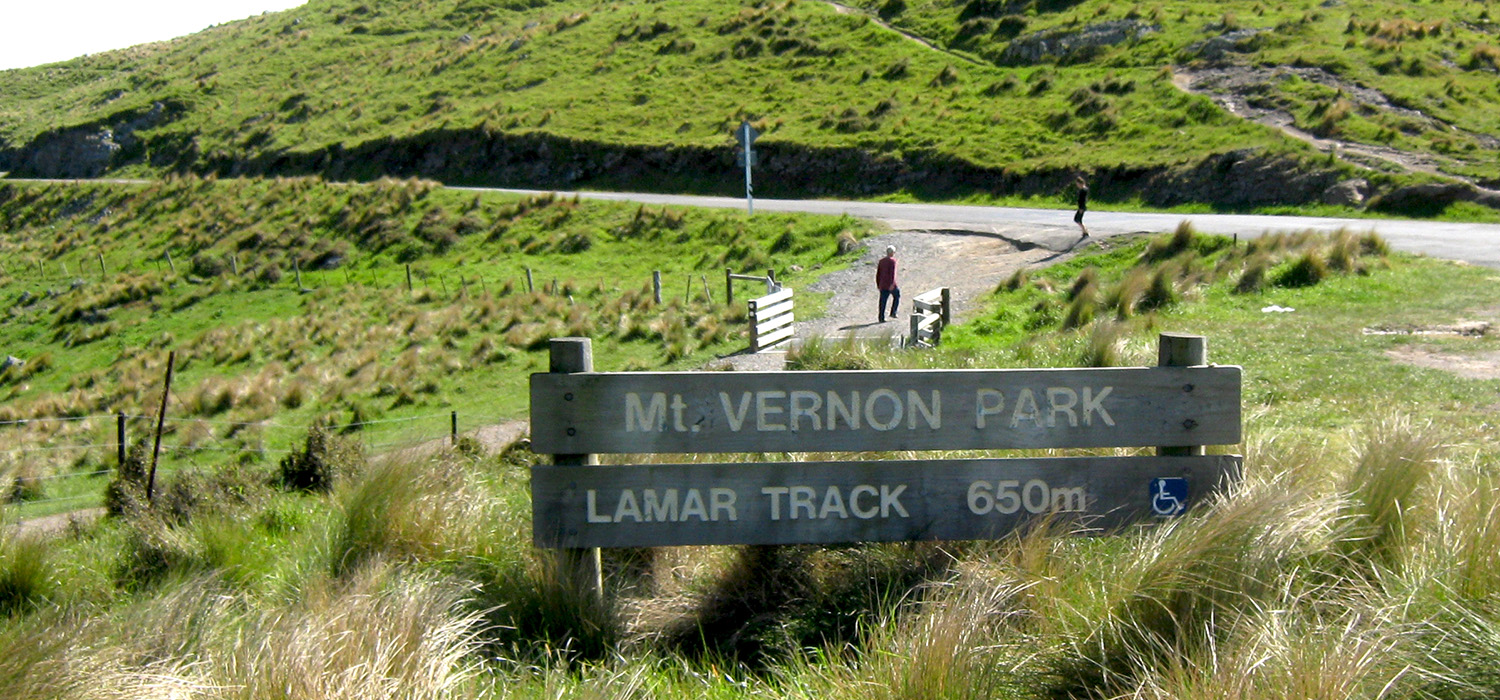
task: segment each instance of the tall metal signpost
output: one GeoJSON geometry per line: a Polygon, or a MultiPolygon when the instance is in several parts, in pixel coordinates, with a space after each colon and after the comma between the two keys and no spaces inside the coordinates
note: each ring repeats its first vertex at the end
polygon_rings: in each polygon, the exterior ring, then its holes
{"type": "Polygon", "coordinates": [[[741,125],[735,130],[735,136],[741,148],[738,160],[744,167],[747,204],[747,213],[753,216],[753,192],[751,171],[756,159],[752,146],[755,140],[760,136],[760,132],[753,127],[748,121],[742,121],[741,125]]]}

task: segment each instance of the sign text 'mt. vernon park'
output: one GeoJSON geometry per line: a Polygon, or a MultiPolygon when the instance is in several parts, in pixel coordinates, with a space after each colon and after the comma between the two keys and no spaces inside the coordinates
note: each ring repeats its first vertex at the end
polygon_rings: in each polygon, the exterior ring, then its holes
{"type": "Polygon", "coordinates": [[[1240,441],[1240,368],[1211,366],[1042,370],[923,370],[874,372],[638,373],[533,374],[531,386],[533,450],[556,454],[609,453],[782,452],[996,449],[1159,446],[1234,444],[1240,441]]]}

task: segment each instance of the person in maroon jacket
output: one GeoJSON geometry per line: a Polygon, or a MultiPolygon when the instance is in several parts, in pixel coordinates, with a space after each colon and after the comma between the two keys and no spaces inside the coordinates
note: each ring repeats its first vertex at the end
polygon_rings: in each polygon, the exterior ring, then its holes
{"type": "Polygon", "coordinates": [[[886,301],[890,299],[890,318],[896,318],[900,297],[900,292],[896,277],[897,265],[894,246],[887,246],[885,256],[878,261],[876,272],[876,285],[879,292],[879,321],[883,323],[886,319],[886,301]]]}

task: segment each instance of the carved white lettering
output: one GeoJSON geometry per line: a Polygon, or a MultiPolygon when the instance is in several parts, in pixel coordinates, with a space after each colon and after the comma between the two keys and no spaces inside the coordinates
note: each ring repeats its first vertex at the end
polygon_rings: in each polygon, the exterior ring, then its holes
{"type": "Polygon", "coordinates": [[[751,399],[751,392],[744,392],[741,397],[737,412],[733,406],[727,392],[720,392],[719,396],[730,430],[738,433],[742,428],[750,407],[751,399]]]}
{"type": "Polygon", "coordinates": [[[1092,425],[1091,415],[1097,413],[1104,424],[1108,426],[1114,426],[1115,424],[1112,418],[1102,405],[1102,401],[1111,393],[1113,387],[1105,387],[1094,397],[1092,387],[1085,387],[1083,393],[1083,420],[1085,425],[1092,425]]]}
{"type": "Polygon", "coordinates": [[[824,519],[828,518],[832,515],[836,515],[842,519],[847,519],[849,515],[843,501],[842,494],[837,486],[830,486],[826,490],[818,516],[819,518],[824,519]]]}
{"type": "Polygon", "coordinates": [[[1000,391],[992,389],[977,389],[975,403],[975,420],[977,429],[984,429],[986,425],[986,416],[999,414],[1004,410],[1005,402],[1003,395],[1000,391]]]}
{"type": "Polygon", "coordinates": [[[1033,392],[1028,388],[1023,388],[1017,398],[1015,408],[1010,421],[1010,428],[1017,428],[1021,420],[1030,420],[1040,428],[1041,422],[1040,412],[1033,392]]]}
{"type": "Polygon", "coordinates": [[[645,520],[649,522],[678,522],[678,489],[665,489],[660,499],[654,489],[645,489],[642,495],[642,503],[645,520]]]}
{"type": "Polygon", "coordinates": [[[720,520],[722,514],[727,521],[738,521],[736,504],[737,500],[737,494],[733,489],[721,488],[710,488],[710,497],[711,520],[716,522],[720,520]]]}
{"type": "Polygon", "coordinates": [[[860,426],[860,418],[861,394],[857,391],[850,392],[850,398],[848,404],[835,392],[829,391],[827,395],[828,412],[826,424],[830,431],[835,430],[838,419],[842,417],[846,426],[853,430],[858,430],[860,426]]]}
{"type": "Polygon", "coordinates": [[[695,516],[701,521],[708,521],[708,516],[702,496],[698,489],[689,489],[684,498],[681,509],[681,522],[686,522],[690,517],[695,516]]]}
{"type": "Polygon", "coordinates": [[[778,522],[781,518],[781,497],[787,495],[790,491],[789,487],[781,486],[770,486],[761,488],[761,494],[770,496],[771,510],[770,520],[778,522]]]}
{"type": "Polygon", "coordinates": [[[799,431],[801,426],[801,418],[807,418],[811,423],[811,430],[816,431],[822,430],[822,419],[818,412],[822,407],[822,399],[817,392],[804,390],[795,390],[790,393],[790,425],[792,431],[799,431]]]}
{"type": "Polygon", "coordinates": [[[900,425],[903,417],[903,407],[899,396],[893,390],[883,388],[871,392],[864,405],[864,417],[866,424],[878,431],[889,431],[900,425]],[[891,413],[889,419],[883,422],[877,418],[876,406],[880,399],[887,399],[891,405],[891,413]]]}
{"type": "Polygon", "coordinates": [[[635,522],[641,522],[642,515],[633,491],[626,489],[621,492],[613,517],[614,522],[623,522],[625,518],[629,517],[635,522]]]}
{"type": "Polygon", "coordinates": [[[941,391],[934,389],[931,393],[931,402],[930,406],[922,401],[920,394],[915,390],[907,390],[908,418],[908,429],[916,430],[917,425],[917,419],[919,412],[930,429],[936,430],[941,429],[941,391]]]}
{"type": "Polygon", "coordinates": [[[631,391],[625,395],[625,432],[632,432],[638,430],[642,432],[659,432],[664,430],[667,402],[665,393],[659,392],[651,394],[649,406],[643,405],[640,394],[631,391]]]}
{"type": "Polygon", "coordinates": [[[780,391],[761,391],[756,393],[756,429],[763,432],[768,431],[785,431],[788,427],[782,423],[773,423],[768,419],[772,416],[780,415],[786,411],[779,405],[771,405],[768,400],[778,400],[787,398],[786,392],[780,391]]]}
{"type": "Polygon", "coordinates": [[[683,411],[687,405],[683,400],[680,394],[674,394],[672,399],[671,406],[673,417],[673,428],[678,432],[686,432],[688,429],[683,420],[683,411]]]}
{"type": "Polygon", "coordinates": [[[808,518],[816,518],[816,508],[813,501],[816,496],[816,492],[813,488],[805,486],[791,486],[789,501],[790,503],[789,512],[791,519],[798,519],[798,511],[805,509],[808,518]]]}
{"type": "Polygon", "coordinates": [[[1059,413],[1066,414],[1069,427],[1078,427],[1078,418],[1073,408],[1078,404],[1078,396],[1076,391],[1070,388],[1062,387],[1052,387],[1047,389],[1047,395],[1050,408],[1047,418],[1047,426],[1051,428],[1057,425],[1056,419],[1059,413]]]}
{"type": "Polygon", "coordinates": [[[866,509],[860,507],[860,497],[865,494],[873,498],[879,497],[877,489],[870,485],[865,484],[857,486],[851,490],[849,501],[850,510],[859,519],[871,519],[880,514],[878,503],[866,509]]]}
{"type": "Polygon", "coordinates": [[[893,489],[883,483],[880,488],[880,508],[881,518],[890,517],[891,510],[898,511],[901,517],[909,517],[908,513],[899,500],[900,495],[906,490],[907,485],[903,484],[893,489]]]}
{"type": "Polygon", "coordinates": [[[597,492],[593,489],[586,490],[587,518],[588,523],[607,523],[614,522],[610,515],[597,513],[597,492]]]}

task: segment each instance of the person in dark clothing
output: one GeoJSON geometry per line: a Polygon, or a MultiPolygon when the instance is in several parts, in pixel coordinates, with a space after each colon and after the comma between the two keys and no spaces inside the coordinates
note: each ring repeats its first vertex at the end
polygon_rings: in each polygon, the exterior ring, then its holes
{"type": "Polygon", "coordinates": [[[879,320],[882,324],[886,319],[886,301],[890,299],[890,318],[896,318],[900,297],[900,292],[896,277],[897,263],[895,257],[895,246],[887,246],[885,256],[877,262],[876,279],[876,285],[879,292],[879,320]]]}
{"type": "Polygon", "coordinates": [[[1087,208],[1087,202],[1089,194],[1089,189],[1086,182],[1082,176],[1077,176],[1075,180],[1075,185],[1077,189],[1077,210],[1074,217],[1075,223],[1079,226],[1082,232],[1082,237],[1086,239],[1090,235],[1087,228],[1083,223],[1083,218],[1087,208]]]}

